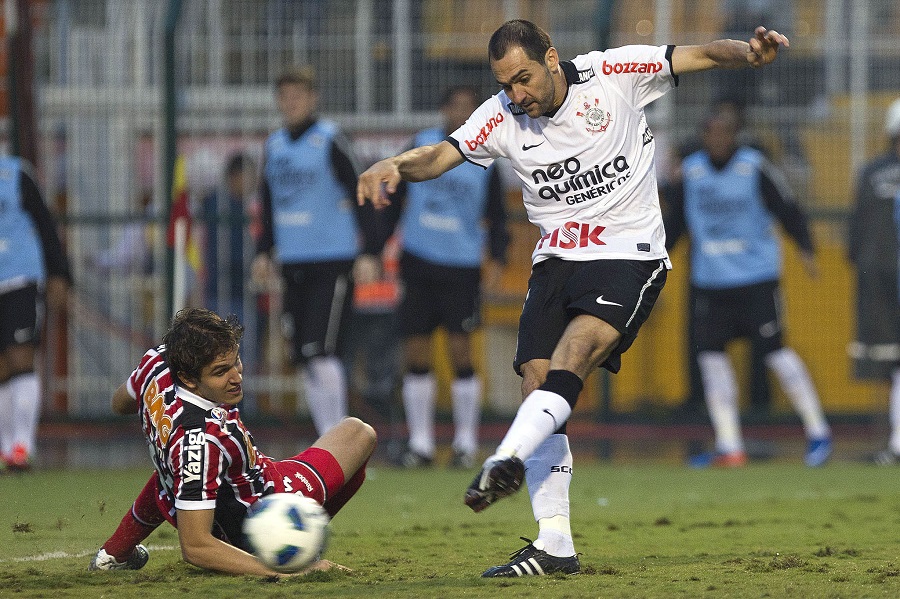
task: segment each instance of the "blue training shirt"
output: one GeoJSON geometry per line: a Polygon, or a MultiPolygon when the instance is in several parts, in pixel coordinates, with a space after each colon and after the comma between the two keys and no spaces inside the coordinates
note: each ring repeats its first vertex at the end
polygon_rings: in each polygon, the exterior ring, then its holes
{"type": "Polygon", "coordinates": [[[735,287],[779,279],[781,271],[781,253],[780,244],[775,232],[775,219],[767,208],[761,192],[760,169],[764,159],[760,151],[742,146],[721,171],[714,167],[705,151],[699,151],[687,157],[683,163],[685,216],[691,235],[691,281],[698,288],[715,289],[735,287]]]}

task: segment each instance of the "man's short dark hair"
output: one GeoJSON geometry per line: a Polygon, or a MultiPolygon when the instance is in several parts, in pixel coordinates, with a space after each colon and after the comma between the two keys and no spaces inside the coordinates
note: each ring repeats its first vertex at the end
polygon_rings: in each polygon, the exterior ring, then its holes
{"type": "Polygon", "coordinates": [[[199,381],[202,370],[218,358],[238,347],[243,334],[243,327],[234,315],[223,318],[214,312],[206,309],[196,308],[185,308],[177,312],[168,331],[162,339],[165,346],[165,358],[174,377],[183,384],[185,378],[192,382],[199,381]]]}
{"type": "Polygon", "coordinates": [[[439,106],[442,108],[448,106],[456,94],[462,94],[469,95],[472,99],[475,105],[479,105],[479,94],[476,88],[471,85],[461,84],[448,87],[443,95],[439,106]]]}
{"type": "Polygon", "coordinates": [[[518,19],[506,22],[491,36],[488,47],[490,60],[500,60],[514,47],[521,47],[528,58],[543,64],[547,50],[552,46],[551,39],[545,31],[530,21],[518,19]]]}
{"type": "Polygon", "coordinates": [[[317,89],[316,73],[313,67],[307,65],[290,69],[282,73],[276,80],[276,89],[288,84],[296,84],[305,86],[308,90],[312,91],[317,89]]]}

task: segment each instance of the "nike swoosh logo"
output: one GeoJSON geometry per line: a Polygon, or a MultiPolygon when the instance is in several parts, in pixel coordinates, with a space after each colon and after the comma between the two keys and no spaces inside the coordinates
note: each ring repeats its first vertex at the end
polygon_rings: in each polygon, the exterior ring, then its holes
{"type": "Polygon", "coordinates": [[[543,144],[546,140],[545,140],[537,144],[531,145],[522,144],[522,151],[526,151],[539,146],[543,144]]]}
{"type": "Polygon", "coordinates": [[[604,300],[602,295],[595,299],[597,303],[601,305],[612,305],[622,307],[622,304],[617,303],[605,300],[604,300]]]}
{"type": "Polygon", "coordinates": [[[556,419],[551,412],[547,409],[543,409],[543,412],[550,416],[553,420],[555,429],[558,429],[559,427],[556,419]]]}

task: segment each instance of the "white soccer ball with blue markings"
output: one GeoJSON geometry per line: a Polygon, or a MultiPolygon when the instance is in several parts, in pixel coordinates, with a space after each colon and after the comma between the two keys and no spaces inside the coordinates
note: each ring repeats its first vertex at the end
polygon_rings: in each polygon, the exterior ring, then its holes
{"type": "Polygon", "coordinates": [[[310,498],[290,493],[275,493],[263,497],[253,505],[244,522],[243,530],[257,558],[265,565],[278,572],[291,573],[300,571],[317,560],[326,547],[330,532],[328,515],[322,506],[310,498]]]}

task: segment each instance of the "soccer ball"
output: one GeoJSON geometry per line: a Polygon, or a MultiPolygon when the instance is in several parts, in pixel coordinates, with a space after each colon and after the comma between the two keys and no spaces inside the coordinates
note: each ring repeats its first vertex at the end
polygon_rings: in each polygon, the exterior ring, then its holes
{"type": "Polygon", "coordinates": [[[256,557],[265,565],[278,572],[289,573],[300,571],[317,560],[326,547],[330,531],[329,518],[324,508],[313,499],[292,493],[275,493],[263,497],[252,506],[243,525],[243,530],[256,557]]]}

